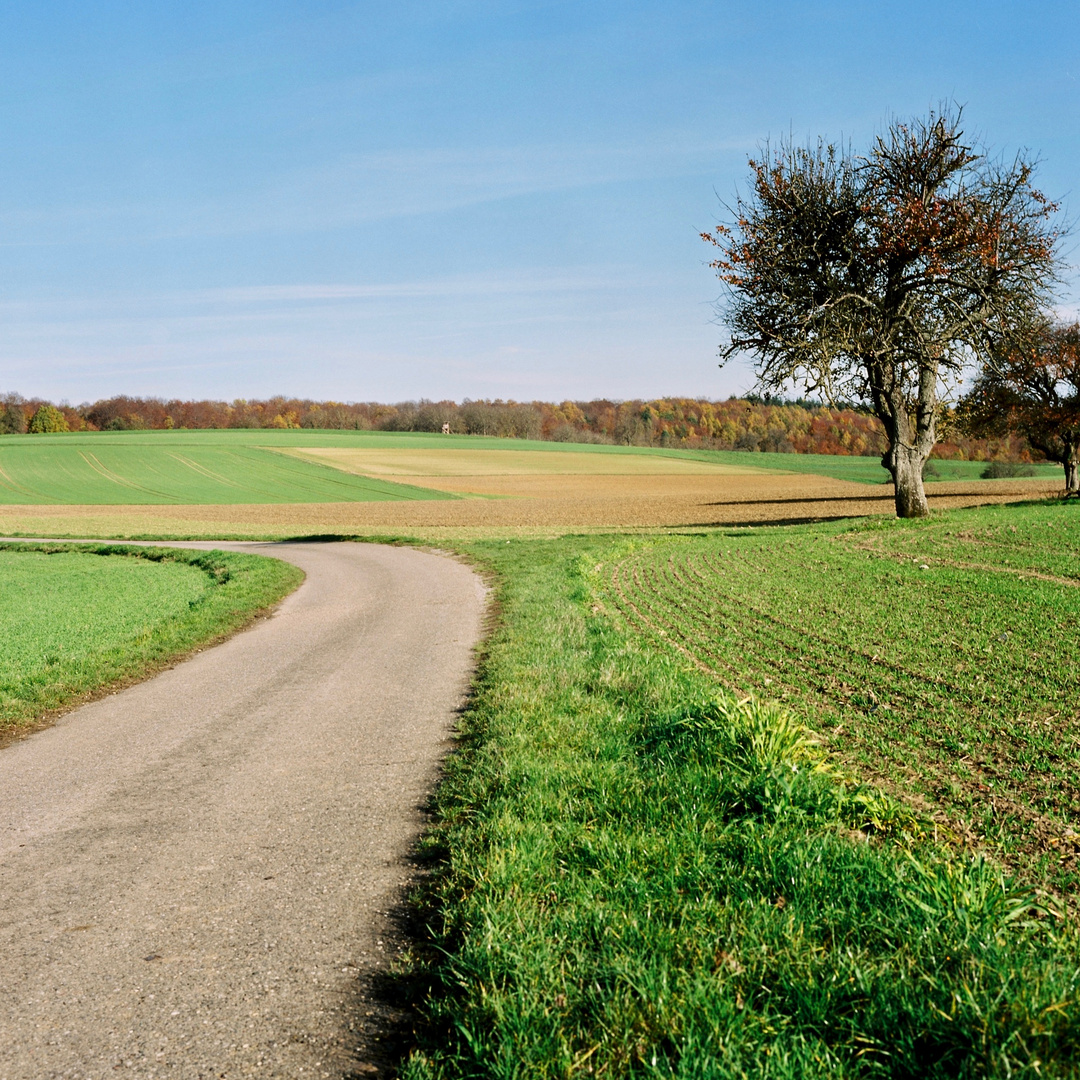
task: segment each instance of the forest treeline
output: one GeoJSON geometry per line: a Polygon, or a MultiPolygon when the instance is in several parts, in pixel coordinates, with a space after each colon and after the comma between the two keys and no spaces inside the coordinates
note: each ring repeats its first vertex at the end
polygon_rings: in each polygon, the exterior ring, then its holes
{"type": "MultiPolygon", "coordinates": [[[[882,425],[871,413],[854,407],[837,408],[806,400],[784,401],[749,397],[715,401],[690,398],[620,401],[521,402],[497,400],[421,401],[392,404],[323,402],[282,397],[263,400],[189,401],[121,396],[73,407],[9,394],[0,399],[0,433],[66,430],[289,428],[440,432],[448,423],[451,433],[569,442],[586,442],[665,447],[867,456],[880,456],[885,447],[882,425]]],[[[985,440],[966,437],[946,427],[945,437],[936,445],[934,457],[948,459],[1028,461],[1041,458],[1022,438],[1010,435],[985,440]]]]}

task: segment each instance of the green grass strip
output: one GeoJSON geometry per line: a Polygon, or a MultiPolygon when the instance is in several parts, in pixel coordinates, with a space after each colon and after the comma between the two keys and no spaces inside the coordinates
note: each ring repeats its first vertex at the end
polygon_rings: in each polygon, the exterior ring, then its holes
{"type": "MultiPolygon", "coordinates": [[[[735,451],[682,450],[662,449],[655,453],[695,460],[768,469],[783,472],[816,475],[866,484],[892,484],[892,477],[880,462],[880,456],[857,456],[735,451]]],[[[928,461],[925,478],[928,483],[947,482],[973,482],[983,479],[982,474],[988,462],[936,459],[928,461]]],[[[1061,466],[1051,463],[1038,463],[1031,466],[1031,480],[1064,480],[1061,466]]]]}
{"type": "Polygon", "coordinates": [[[676,651],[650,642],[605,605],[609,566],[635,555],[634,542],[611,538],[569,538],[550,542],[477,543],[469,550],[497,574],[500,624],[489,642],[456,753],[437,797],[438,823],[424,842],[433,870],[425,901],[431,940],[405,963],[399,977],[421,1005],[420,1044],[404,1067],[409,1080],[457,1077],[838,1077],[1073,1076],[1080,1066],[1080,943],[1074,928],[991,864],[936,845],[930,827],[900,805],[842,775],[787,709],[736,700],[676,651]]]}
{"type": "Polygon", "coordinates": [[[0,543],[0,741],[6,741],[37,725],[43,718],[116,686],[145,677],[196,648],[208,645],[239,629],[297,587],[304,576],[297,567],[272,558],[238,553],[113,545],[0,543]]]}

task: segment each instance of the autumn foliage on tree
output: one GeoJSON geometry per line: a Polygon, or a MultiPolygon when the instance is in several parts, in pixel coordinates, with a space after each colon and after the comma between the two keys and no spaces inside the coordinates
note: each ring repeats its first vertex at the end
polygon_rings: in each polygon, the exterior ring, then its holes
{"type": "Polygon", "coordinates": [[[1020,434],[1049,460],[1059,462],[1064,467],[1067,493],[1080,496],[1080,323],[1065,324],[1048,319],[1039,324],[1027,340],[1016,343],[1002,354],[987,361],[961,405],[959,416],[962,426],[972,436],[995,436],[1010,432],[1020,434]]]}
{"type": "MultiPolygon", "coordinates": [[[[163,429],[282,428],[401,431],[439,433],[446,422],[455,434],[537,439],[556,442],[601,443],[663,448],[880,457],[886,444],[882,423],[869,410],[802,400],[753,397],[722,400],[676,397],[654,399],[524,402],[494,400],[384,403],[319,401],[280,397],[263,400],[169,400],[119,396],[73,407],[62,403],[57,409],[72,431],[129,431],[163,429]]],[[[937,443],[933,456],[946,459],[1030,462],[1031,448],[1023,436],[1005,429],[974,436],[951,424],[948,437],[937,443]]],[[[50,403],[12,393],[0,397],[0,436],[24,432],[38,409],[50,403]]]]}
{"type": "Polygon", "coordinates": [[[26,429],[32,434],[65,432],[69,430],[68,422],[60,410],[51,404],[44,404],[35,410],[26,429]]]}
{"type": "Polygon", "coordinates": [[[732,333],[721,358],[747,353],[754,357],[761,388],[780,392],[794,383],[828,399],[866,402],[881,421],[888,442],[882,461],[894,479],[897,515],[908,518],[928,513],[921,471],[936,442],[944,392],[979,358],[997,352],[1032,324],[1056,281],[1058,234],[1052,221],[1056,209],[1031,184],[1033,165],[1021,156],[1008,165],[990,159],[965,143],[959,111],[945,110],[908,123],[892,122],[864,158],[823,143],[805,150],[786,143],[751,162],[751,192],[735,202],[734,221],[702,236],[720,250],[712,265],[729,290],[721,312],[732,333]]]}

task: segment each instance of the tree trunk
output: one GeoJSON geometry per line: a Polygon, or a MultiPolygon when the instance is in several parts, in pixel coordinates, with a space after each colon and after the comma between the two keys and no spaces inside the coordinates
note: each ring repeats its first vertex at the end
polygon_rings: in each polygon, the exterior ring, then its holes
{"type": "Polygon", "coordinates": [[[900,446],[894,448],[891,453],[892,461],[892,471],[895,488],[895,501],[896,513],[899,518],[915,518],[928,516],[929,510],[922,478],[922,469],[926,459],[914,450],[900,446]]]}
{"type": "Polygon", "coordinates": [[[912,446],[906,436],[905,417],[898,421],[892,416],[882,417],[891,446],[882,457],[882,465],[893,475],[896,513],[898,518],[915,518],[928,516],[929,509],[923,485],[922,470],[934,444],[932,430],[928,437],[918,440],[922,445],[912,446]]]}
{"type": "Polygon", "coordinates": [[[917,518],[929,516],[929,509],[923,485],[922,470],[936,443],[937,396],[937,363],[928,361],[919,366],[917,396],[912,404],[905,395],[896,363],[867,363],[867,369],[871,376],[872,395],[875,413],[884,426],[889,447],[882,459],[882,465],[891,473],[894,482],[896,515],[900,518],[917,518]]]}
{"type": "Polygon", "coordinates": [[[1067,457],[1063,464],[1065,472],[1066,490],[1066,495],[1080,495],[1080,470],[1078,470],[1078,460],[1076,454],[1074,453],[1067,457]]]}

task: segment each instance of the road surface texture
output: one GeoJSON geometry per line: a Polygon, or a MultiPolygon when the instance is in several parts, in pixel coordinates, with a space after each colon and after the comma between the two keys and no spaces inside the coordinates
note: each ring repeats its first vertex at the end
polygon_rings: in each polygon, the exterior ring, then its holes
{"type": "Polygon", "coordinates": [[[331,1077],[376,1075],[365,987],[391,951],[394,909],[409,871],[409,853],[467,684],[483,614],[484,589],[474,572],[447,557],[383,545],[304,544],[203,544],[272,554],[300,565],[308,579],[269,619],[149,681],[72,712],[52,727],[0,751],[0,1079],[124,1077],[331,1077]]]}

